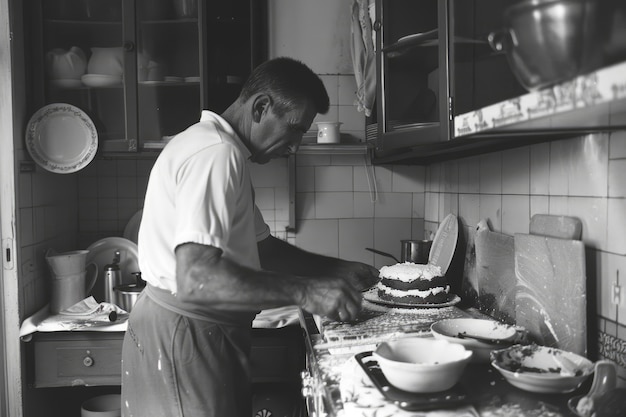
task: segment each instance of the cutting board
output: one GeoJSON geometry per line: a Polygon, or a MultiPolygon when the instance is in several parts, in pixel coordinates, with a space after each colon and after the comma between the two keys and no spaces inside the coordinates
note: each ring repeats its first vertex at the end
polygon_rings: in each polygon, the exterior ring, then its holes
{"type": "Polygon", "coordinates": [[[494,232],[490,230],[486,220],[481,220],[478,224],[475,235],[476,273],[479,310],[501,321],[511,324],[515,324],[515,294],[517,281],[515,274],[515,252],[514,237],[509,235],[494,232]]]}
{"type": "Polygon", "coordinates": [[[543,214],[536,214],[532,216],[530,223],[530,234],[569,239],[580,240],[582,235],[582,224],[581,220],[575,217],[543,214]]]}
{"type": "Polygon", "coordinates": [[[514,240],[515,256],[515,272],[517,283],[515,302],[516,323],[526,328],[533,339],[539,344],[554,347],[584,355],[587,349],[586,342],[586,294],[585,249],[583,241],[525,234],[515,234],[514,240]]]}

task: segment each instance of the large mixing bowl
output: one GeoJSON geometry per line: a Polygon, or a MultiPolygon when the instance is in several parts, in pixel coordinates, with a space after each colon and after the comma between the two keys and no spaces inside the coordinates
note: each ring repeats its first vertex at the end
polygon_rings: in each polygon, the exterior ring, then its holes
{"type": "Polygon", "coordinates": [[[578,76],[601,66],[602,56],[600,23],[597,0],[525,0],[508,8],[504,14],[504,30],[490,33],[488,39],[493,50],[506,52],[509,63],[519,82],[526,88],[531,91],[546,87],[578,76]]]}

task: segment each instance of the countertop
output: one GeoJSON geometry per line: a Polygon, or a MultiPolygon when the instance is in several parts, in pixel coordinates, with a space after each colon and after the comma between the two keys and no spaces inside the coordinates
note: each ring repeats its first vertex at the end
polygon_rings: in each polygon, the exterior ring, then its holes
{"type": "MultiPolygon", "coordinates": [[[[511,417],[523,416],[546,417],[572,417],[576,416],[567,408],[567,401],[572,397],[586,393],[591,385],[591,378],[575,391],[567,394],[537,394],[521,390],[509,384],[489,363],[470,363],[464,373],[459,386],[470,400],[466,406],[450,410],[441,409],[430,413],[405,411],[383,397],[353,357],[357,353],[373,350],[380,338],[361,339],[361,342],[344,340],[340,343],[329,343],[319,330],[329,323],[302,311],[300,311],[300,321],[305,333],[305,343],[307,351],[307,373],[303,379],[303,392],[306,397],[310,415],[317,417],[327,416],[346,417],[430,416],[471,416],[490,417],[494,416],[511,417]]],[[[476,309],[461,309],[455,306],[438,309],[423,309],[422,315],[417,315],[416,325],[410,328],[411,333],[420,337],[432,337],[429,330],[431,323],[441,318],[454,317],[486,317],[476,309]]],[[[396,309],[389,309],[390,314],[397,313],[396,309]]],[[[393,334],[394,330],[390,329],[388,333],[393,334]]],[[[367,309],[367,302],[363,309],[367,309]]]]}

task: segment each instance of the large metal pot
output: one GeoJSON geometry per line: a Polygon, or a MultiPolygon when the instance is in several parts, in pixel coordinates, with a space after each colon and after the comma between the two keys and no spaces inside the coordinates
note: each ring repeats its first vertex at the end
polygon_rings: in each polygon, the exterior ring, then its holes
{"type": "Polygon", "coordinates": [[[136,283],[120,285],[115,287],[114,288],[116,295],[116,304],[127,312],[131,312],[134,305],[145,287],[145,281],[142,280],[140,273],[134,273],[136,279],[136,283]]]}
{"type": "Polygon", "coordinates": [[[504,30],[490,33],[488,39],[492,48],[497,51],[505,51],[510,65],[521,84],[530,91],[535,90],[573,78],[602,66],[601,30],[598,0],[525,0],[510,7],[505,11],[504,22],[504,30]]]}

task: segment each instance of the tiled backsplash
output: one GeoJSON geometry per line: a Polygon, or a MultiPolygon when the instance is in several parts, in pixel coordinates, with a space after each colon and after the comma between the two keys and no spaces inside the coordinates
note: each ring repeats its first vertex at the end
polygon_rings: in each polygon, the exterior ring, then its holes
{"type": "MultiPolygon", "coordinates": [[[[588,302],[597,305],[597,349],[589,349],[622,365],[621,382],[626,379],[626,132],[613,132],[535,145],[427,166],[370,166],[361,155],[297,155],[296,160],[296,233],[287,233],[289,200],[287,159],[281,159],[253,169],[258,204],[275,234],[307,250],[369,263],[379,267],[393,261],[366,251],[364,247],[373,247],[399,256],[401,239],[431,237],[447,213],[456,213],[461,220],[466,238],[472,239],[474,227],[481,218],[488,218],[493,230],[507,234],[528,233],[530,217],[537,212],[574,216],[583,221],[583,239],[587,247],[590,282],[595,282],[595,288],[588,289],[597,298],[588,302]],[[621,305],[612,303],[612,288],[616,282],[622,287],[621,305]]],[[[48,247],[68,250],[86,247],[102,237],[121,235],[128,220],[142,205],[152,159],[98,159],[77,174],[62,176],[40,171],[20,174],[20,239],[22,250],[22,305],[27,316],[47,301],[43,254],[48,247]]],[[[343,76],[329,76],[325,83],[336,84],[339,97],[343,76]]],[[[341,107],[349,104],[337,104],[338,115],[341,107]]]]}

